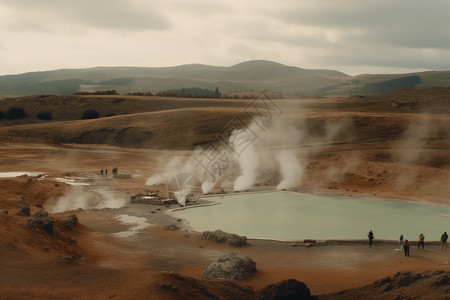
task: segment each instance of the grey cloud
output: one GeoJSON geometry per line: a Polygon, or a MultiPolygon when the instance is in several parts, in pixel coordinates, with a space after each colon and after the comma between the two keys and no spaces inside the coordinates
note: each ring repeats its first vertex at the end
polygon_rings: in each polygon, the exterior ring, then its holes
{"type": "Polygon", "coordinates": [[[228,4],[221,2],[217,1],[203,0],[190,1],[180,0],[167,0],[163,2],[163,5],[166,5],[168,10],[173,11],[181,12],[187,14],[198,16],[205,18],[209,16],[213,16],[223,14],[231,14],[235,12],[234,8],[228,4]]]}
{"type": "Polygon", "coordinates": [[[29,0],[1,0],[3,5],[4,4],[15,10],[19,21],[12,25],[15,29],[22,29],[45,30],[51,27],[56,27],[61,25],[84,26],[104,29],[119,30],[163,30],[171,27],[170,21],[163,15],[159,13],[156,7],[150,9],[146,8],[141,8],[128,1],[114,0],[79,0],[75,1],[61,0],[56,1],[48,0],[41,0],[37,1],[29,0]],[[45,26],[41,24],[53,24],[45,26]]]}
{"type": "Polygon", "coordinates": [[[369,45],[367,46],[332,49],[325,56],[317,57],[318,56],[311,57],[311,62],[326,65],[334,65],[339,64],[342,66],[368,66],[390,68],[394,68],[422,70],[450,70],[450,52],[441,50],[422,51],[415,49],[407,49],[387,47],[372,47],[369,45]]]}
{"type": "Polygon", "coordinates": [[[296,6],[275,12],[275,16],[290,23],[328,28],[345,32],[351,30],[359,30],[361,35],[356,38],[363,40],[370,40],[404,47],[425,48],[429,47],[436,48],[450,48],[450,39],[447,38],[450,21],[447,14],[450,9],[450,2],[441,0],[426,1],[414,0],[405,0],[393,1],[381,0],[373,1],[348,0],[344,1],[315,1],[313,5],[305,6],[296,6]]]}

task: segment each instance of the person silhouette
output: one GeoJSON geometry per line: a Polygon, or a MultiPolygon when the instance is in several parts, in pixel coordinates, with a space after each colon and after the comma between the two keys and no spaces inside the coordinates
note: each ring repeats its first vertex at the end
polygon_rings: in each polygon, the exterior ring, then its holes
{"type": "Polygon", "coordinates": [[[445,252],[446,252],[447,245],[448,235],[446,232],[444,232],[441,237],[441,250],[445,252]]]}
{"type": "Polygon", "coordinates": [[[425,236],[423,234],[422,232],[419,236],[418,246],[418,250],[421,245],[423,251],[424,247],[424,242],[425,236]]]}
{"type": "Polygon", "coordinates": [[[399,240],[399,251],[402,251],[403,249],[403,245],[404,239],[403,235],[400,235],[399,240]]]}
{"type": "Polygon", "coordinates": [[[410,255],[409,256],[410,241],[409,243],[408,239],[406,239],[403,245],[404,249],[405,256],[409,257],[410,255]]]}
{"type": "Polygon", "coordinates": [[[369,239],[369,246],[372,247],[373,240],[374,238],[373,232],[371,229],[367,235],[369,239]]]}

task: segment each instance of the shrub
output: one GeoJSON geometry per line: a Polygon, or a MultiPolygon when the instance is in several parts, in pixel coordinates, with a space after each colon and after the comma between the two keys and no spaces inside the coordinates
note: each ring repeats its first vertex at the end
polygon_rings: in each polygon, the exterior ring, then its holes
{"type": "Polygon", "coordinates": [[[14,107],[10,107],[12,108],[9,108],[6,115],[7,119],[18,119],[23,118],[27,116],[25,112],[22,108],[14,107]]]}
{"type": "Polygon", "coordinates": [[[51,120],[52,118],[52,114],[49,112],[41,112],[36,115],[36,117],[37,119],[42,120],[51,120]]]}
{"type": "Polygon", "coordinates": [[[95,119],[99,117],[99,112],[96,111],[92,109],[89,109],[85,111],[82,116],[82,119],[95,119]]]}

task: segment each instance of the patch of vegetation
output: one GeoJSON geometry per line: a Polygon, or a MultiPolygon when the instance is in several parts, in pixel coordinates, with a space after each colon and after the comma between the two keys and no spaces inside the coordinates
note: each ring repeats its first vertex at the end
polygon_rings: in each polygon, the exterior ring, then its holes
{"type": "Polygon", "coordinates": [[[157,92],[155,96],[173,97],[177,97],[198,98],[220,98],[221,94],[218,88],[216,87],[215,91],[209,89],[205,89],[197,87],[190,87],[192,88],[173,89],[157,92]]]}
{"type": "Polygon", "coordinates": [[[10,120],[19,119],[27,117],[26,113],[25,112],[22,108],[14,107],[10,107],[12,108],[9,108],[6,114],[6,118],[10,120]]]}
{"type": "Polygon", "coordinates": [[[127,94],[127,95],[138,96],[152,96],[154,95],[150,92],[130,92],[128,93],[127,94]]]}
{"type": "Polygon", "coordinates": [[[99,118],[99,112],[96,111],[92,109],[89,109],[85,111],[82,116],[82,119],[95,119],[99,118]]]}
{"type": "Polygon", "coordinates": [[[36,117],[37,119],[42,120],[51,120],[52,118],[52,113],[50,112],[41,112],[36,115],[36,117]]]}
{"type": "Polygon", "coordinates": [[[407,76],[389,80],[375,83],[367,84],[361,88],[361,93],[366,94],[372,94],[385,93],[397,90],[403,88],[413,88],[421,82],[420,76],[414,75],[412,76],[407,76]]]}
{"type": "Polygon", "coordinates": [[[6,114],[1,110],[0,111],[0,119],[5,119],[6,118],[6,114]]]}
{"type": "Polygon", "coordinates": [[[92,92],[80,91],[73,93],[73,95],[119,95],[117,91],[115,90],[106,90],[104,91],[96,91],[92,92]]]}

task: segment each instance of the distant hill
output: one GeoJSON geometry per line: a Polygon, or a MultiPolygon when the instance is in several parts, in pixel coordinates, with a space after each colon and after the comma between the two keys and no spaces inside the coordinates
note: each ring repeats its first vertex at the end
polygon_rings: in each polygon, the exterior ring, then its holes
{"type": "Polygon", "coordinates": [[[35,95],[68,95],[81,91],[90,92],[108,90],[115,90],[121,94],[137,92],[150,92],[155,93],[166,90],[195,87],[214,90],[217,86],[221,93],[245,91],[256,91],[265,90],[290,95],[311,97],[322,96],[342,96],[356,94],[374,94],[387,92],[403,88],[450,87],[450,71],[428,72],[405,74],[374,75],[368,74],[352,76],[333,70],[314,70],[288,66],[276,62],[261,60],[240,63],[229,67],[211,66],[199,64],[192,64],[170,67],[99,67],[83,69],[67,69],[0,76],[0,97],[35,95]]]}

